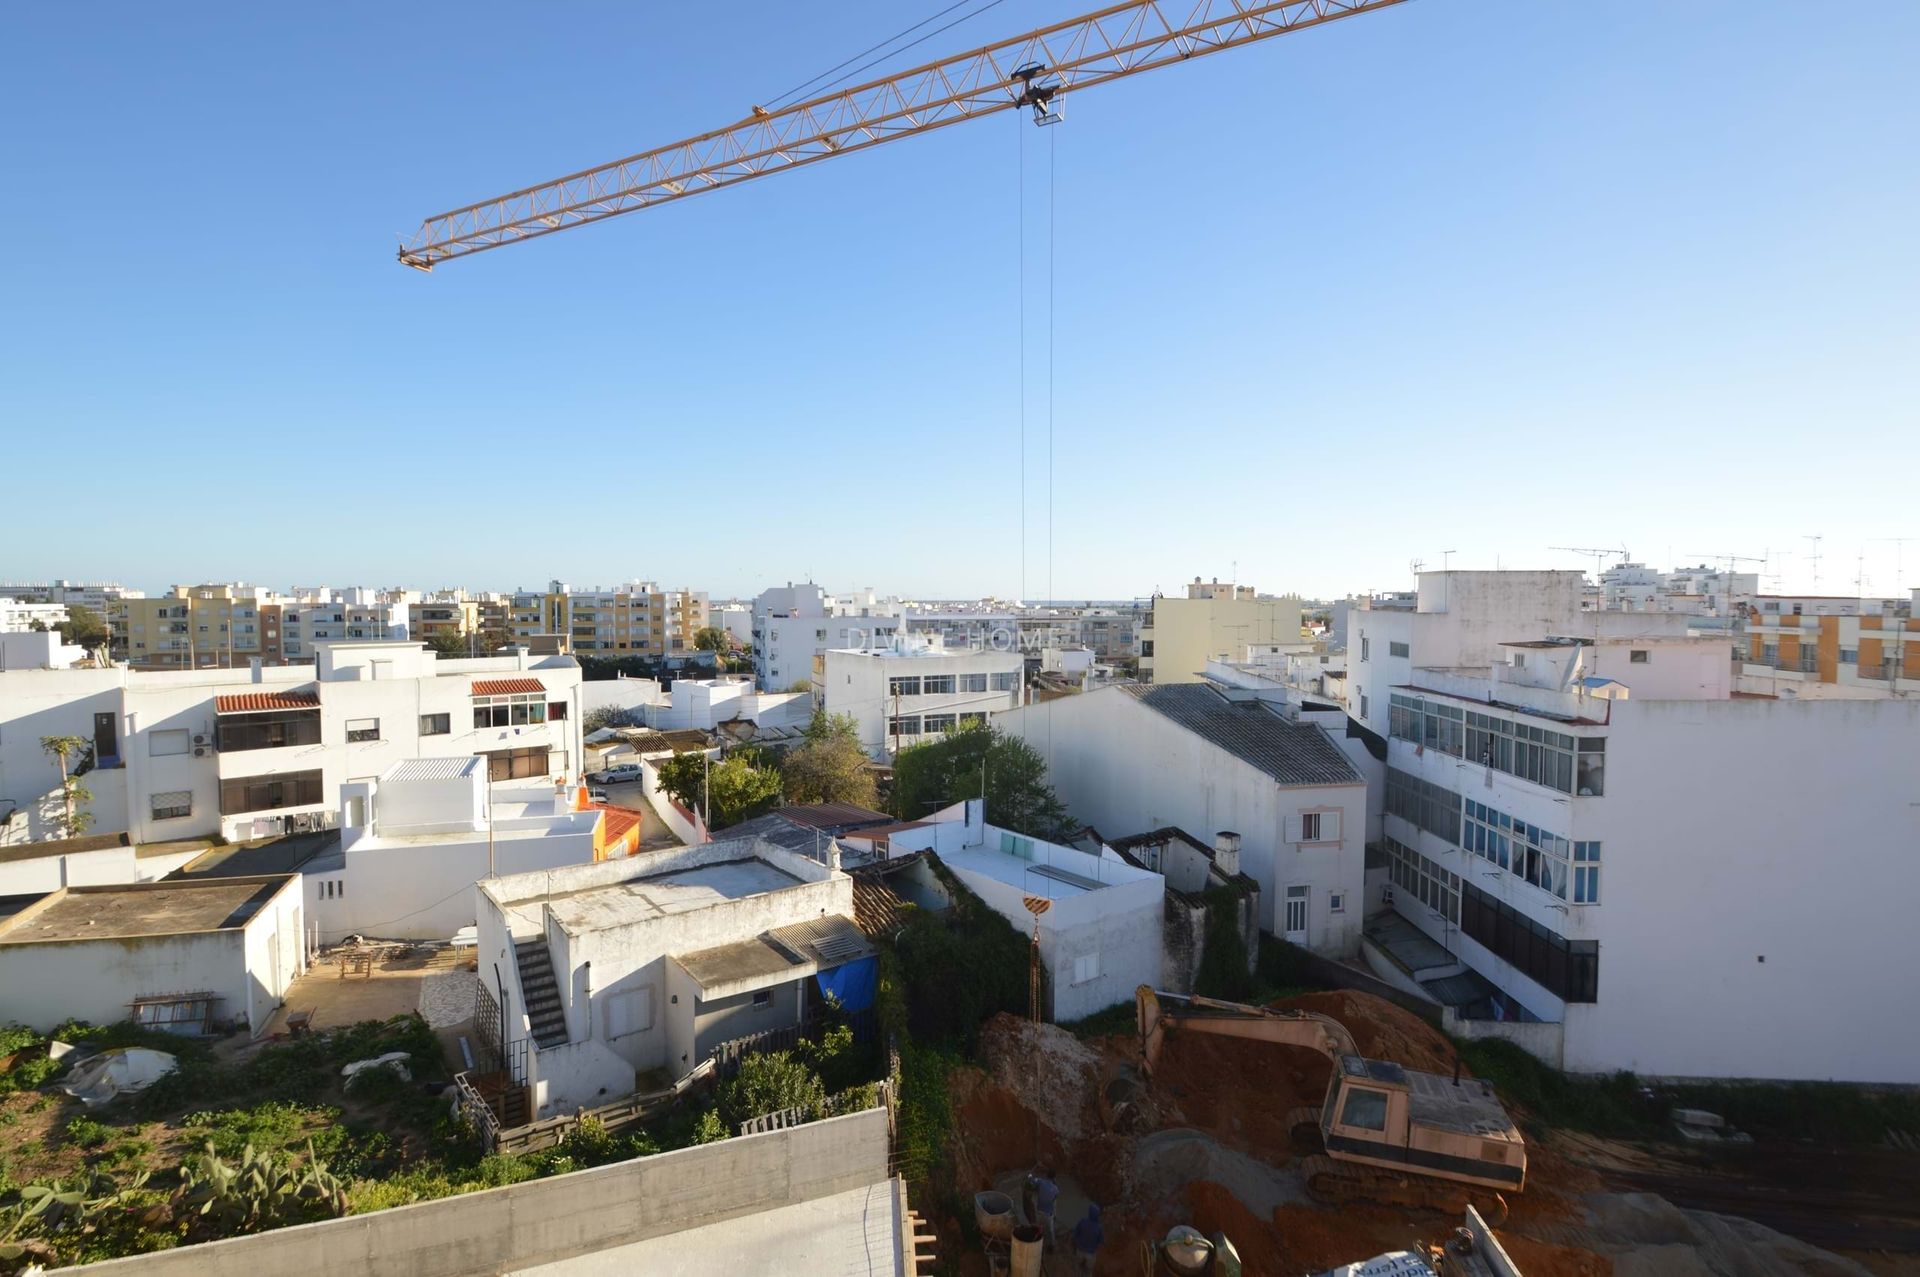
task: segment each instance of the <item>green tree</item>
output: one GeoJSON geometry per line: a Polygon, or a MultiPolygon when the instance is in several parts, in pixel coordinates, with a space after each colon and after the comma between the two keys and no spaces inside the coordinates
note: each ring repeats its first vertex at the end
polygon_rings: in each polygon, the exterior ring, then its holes
{"type": "Polygon", "coordinates": [[[810,694],[813,690],[813,684],[810,678],[801,678],[793,681],[784,691],[791,693],[810,694]]]}
{"type": "Polygon", "coordinates": [[[801,745],[789,752],[781,765],[787,802],[796,803],[842,802],[870,808],[878,801],[876,783],[865,752],[859,743],[855,719],[848,715],[829,715],[823,710],[816,710],[801,745]]]}
{"type": "Polygon", "coordinates": [[[1067,811],[1047,782],[1045,761],[1029,743],[982,722],[968,722],[941,739],[901,749],[895,757],[892,803],[894,814],[903,819],[919,819],[938,807],[981,796],[984,784],[987,816],[995,825],[1039,838],[1055,839],[1067,832],[1067,811]]]}
{"type": "Polygon", "coordinates": [[[69,604],[67,608],[67,619],[57,624],[55,628],[61,633],[63,642],[84,647],[96,647],[107,642],[109,635],[108,627],[97,612],[83,605],[69,604]]]}
{"type": "Polygon", "coordinates": [[[80,736],[44,736],[39,739],[43,751],[58,763],[64,814],[62,837],[79,837],[90,827],[94,819],[92,813],[80,809],[81,805],[91,801],[92,794],[82,786],[77,776],[70,774],[69,759],[86,751],[89,744],[80,736]]]}
{"type": "Polygon", "coordinates": [[[702,752],[695,750],[678,753],[658,766],[658,781],[660,788],[684,807],[696,810],[702,806],[703,790],[708,764],[706,757],[702,752]]]}
{"type": "Polygon", "coordinates": [[[782,777],[776,768],[758,766],[747,755],[735,754],[711,766],[708,777],[708,825],[710,829],[721,829],[761,815],[779,805],[782,795],[782,777]]]}
{"type": "Polygon", "coordinates": [[[693,642],[694,649],[724,653],[730,652],[732,646],[732,639],[723,628],[713,626],[707,626],[695,631],[693,642]]]}
{"type": "Polygon", "coordinates": [[[442,630],[426,636],[424,641],[437,658],[462,658],[472,655],[484,654],[486,650],[478,635],[454,630],[442,630]]]}

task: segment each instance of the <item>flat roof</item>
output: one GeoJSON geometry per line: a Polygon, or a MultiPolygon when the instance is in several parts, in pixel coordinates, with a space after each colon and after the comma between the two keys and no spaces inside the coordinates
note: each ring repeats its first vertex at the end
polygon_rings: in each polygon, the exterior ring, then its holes
{"type": "MultiPolygon", "coordinates": [[[[977,872],[1030,894],[1048,899],[1063,899],[1088,893],[1115,884],[1100,882],[1077,873],[982,847],[971,847],[942,855],[945,863],[953,869],[977,872]]],[[[1143,871],[1131,870],[1137,875],[1143,871]]]]}
{"type": "Polygon", "coordinates": [[[293,880],[292,874],[267,877],[218,878],[98,887],[67,887],[48,895],[0,926],[0,945],[58,941],[103,940],[210,932],[243,927],[271,897],[293,880]]]}
{"type": "Polygon", "coordinates": [[[802,880],[757,857],[745,857],[677,871],[589,887],[550,898],[547,903],[554,917],[571,931],[590,931],[629,926],[657,918],[696,911],[720,903],[800,886],[802,880]]]}
{"type": "Polygon", "coordinates": [[[703,993],[721,986],[768,978],[811,973],[814,966],[764,934],[747,940],[676,955],[672,958],[693,980],[703,993]]]}

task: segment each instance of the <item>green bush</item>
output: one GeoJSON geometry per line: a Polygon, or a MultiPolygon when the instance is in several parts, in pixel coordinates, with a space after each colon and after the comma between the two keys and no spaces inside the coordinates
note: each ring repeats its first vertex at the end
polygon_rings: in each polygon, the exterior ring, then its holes
{"type": "Polygon", "coordinates": [[[999,1011],[1025,1015],[1029,1007],[1030,939],[987,906],[930,854],[928,861],[953,899],[952,907],[942,916],[916,910],[898,935],[895,947],[907,1032],[921,1044],[971,1054],[983,1022],[999,1011]]]}
{"type": "Polygon", "coordinates": [[[803,1108],[816,1117],[825,1111],[826,1092],[819,1076],[787,1051],[745,1056],[735,1077],[720,1089],[719,1107],[723,1118],[732,1129],[751,1118],[791,1108],[803,1108]]]}
{"type": "Polygon", "coordinates": [[[65,1127],[65,1139],[68,1144],[85,1149],[96,1149],[106,1144],[113,1134],[112,1129],[93,1119],[83,1116],[78,1116],[69,1120],[65,1127]]]}
{"type": "Polygon", "coordinates": [[[331,1131],[338,1129],[339,1110],[331,1107],[314,1107],[283,1101],[269,1100],[248,1108],[192,1112],[180,1118],[176,1124],[192,1133],[197,1143],[211,1148],[221,1157],[238,1157],[248,1145],[265,1151],[279,1150],[304,1141],[310,1125],[331,1131]]]}
{"type": "Polygon", "coordinates": [[[1195,980],[1194,991],[1203,996],[1233,1001],[1247,1001],[1255,995],[1255,979],[1250,971],[1246,943],[1236,919],[1246,894],[1238,884],[1212,887],[1204,895],[1206,914],[1202,959],[1195,980]]]}
{"type": "Polygon", "coordinates": [[[897,1120],[900,1174],[911,1182],[924,1183],[944,1158],[952,1135],[953,1119],[947,1076],[960,1062],[952,1055],[907,1043],[901,1045],[901,1073],[897,1120]]]}
{"type": "Polygon", "coordinates": [[[1547,1065],[1521,1047],[1499,1038],[1455,1043],[1462,1060],[1475,1076],[1492,1082],[1505,1100],[1522,1106],[1537,1123],[1618,1138],[1642,1136],[1658,1130],[1656,1115],[1638,1098],[1639,1084],[1632,1073],[1620,1073],[1605,1079],[1572,1078],[1547,1065]]]}

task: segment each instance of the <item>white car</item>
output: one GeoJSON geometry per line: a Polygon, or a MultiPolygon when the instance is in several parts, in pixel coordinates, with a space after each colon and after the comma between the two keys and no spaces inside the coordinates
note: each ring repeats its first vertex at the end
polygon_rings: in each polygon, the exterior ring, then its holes
{"type": "Polygon", "coordinates": [[[588,774],[588,781],[602,784],[611,784],[636,782],[642,779],[642,767],[636,763],[623,763],[601,771],[588,774]]]}

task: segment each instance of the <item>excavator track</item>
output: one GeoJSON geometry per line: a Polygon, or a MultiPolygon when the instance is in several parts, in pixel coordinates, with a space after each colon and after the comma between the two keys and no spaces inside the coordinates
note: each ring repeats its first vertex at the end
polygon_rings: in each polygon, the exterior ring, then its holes
{"type": "Polygon", "coordinates": [[[1507,1218],[1508,1208],[1504,1197],[1495,1190],[1421,1176],[1401,1174],[1373,1167],[1341,1162],[1321,1152],[1301,1160],[1301,1172],[1310,1195],[1323,1204],[1340,1204],[1356,1201],[1369,1201],[1385,1205],[1432,1210],[1451,1215],[1462,1215],[1468,1203],[1475,1207],[1492,1227],[1500,1227],[1507,1218]]]}

